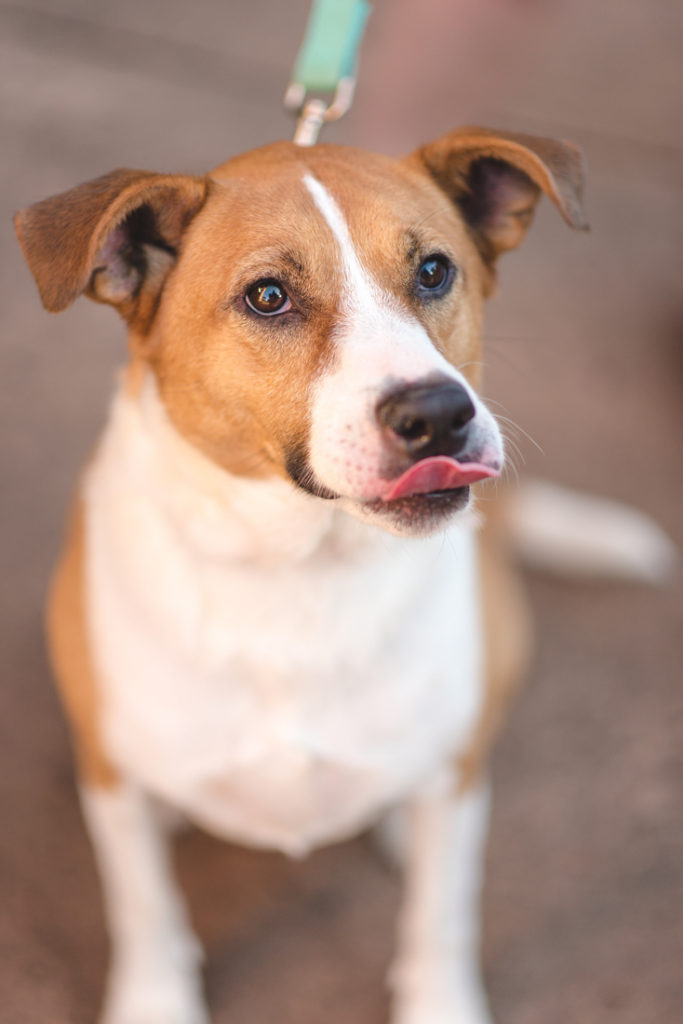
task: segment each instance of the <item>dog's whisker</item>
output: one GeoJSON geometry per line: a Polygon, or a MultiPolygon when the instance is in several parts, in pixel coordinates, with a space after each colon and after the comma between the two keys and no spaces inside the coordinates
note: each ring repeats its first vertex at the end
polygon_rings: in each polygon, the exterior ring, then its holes
{"type": "Polygon", "coordinates": [[[505,423],[508,429],[520,434],[528,440],[541,454],[545,454],[542,448],[536,440],[516,421],[505,414],[509,411],[505,405],[498,400],[490,397],[481,396],[486,405],[494,408],[496,419],[501,423],[505,423]],[[497,410],[505,410],[504,414],[497,410]]]}
{"type": "Polygon", "coordinates": [[[545,453],[541,445],[523,428],[517,422],[506,416],[497,413],[496,415],[498,420],[506,424],[508,428],[523,436],[527,440],[542,454],[544,455],[545,453]]]}
{"type": "Polygon", "coordinates": [[[507,447],[508,445],[516,455],[524,462],[524,456],[521,448],[514,437],[509,434],[506,430],[501,430],[501,434],[507,447]]]}

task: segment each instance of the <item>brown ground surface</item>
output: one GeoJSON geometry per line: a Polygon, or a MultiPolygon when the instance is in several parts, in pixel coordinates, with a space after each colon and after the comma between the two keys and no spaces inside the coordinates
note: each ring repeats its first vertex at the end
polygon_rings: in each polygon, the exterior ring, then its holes
{"type": "MultiPolygon", "coordinates": [[[[41,632],[41,602],[73,476],[102,419],[112,371],[122,358],[122,332],[110,312],[83,301],[57,319],[44,313],[7,225],[12,209],[119,165],[200,172],[233,153],[290,132],[278,104],[303,23],[306,0],[233,2],[36,0],[0,4],[0,76],[2,88],[2,395],[2,583],[3,679],[0,691],[0,876],[0,1019],[3,1024],[92,1024],[105,965],[105,941],[92,862],[75,800],[66,734],[49,680],[41,632]]],[[[523,251],[509,258],[488,321],[489,391],[543,447],[544,455],[521,438],[529,469],[568,484],[637,503],[683,544],[683,482],[680,474],[682,369],[680,59],[683,21],[677,1],[432,0],[427,4],[380,0],[369,33],[356,109],[329,137],[396,153],[464,121],[574,137],[589,153],[591,236],[571,236],[550,208],[543,210],[523,251]]],[[[681,768],[681,590],[555,582],[531,579],[540,648],[531,681],[494,759],[495,800],[485,907],[485,971],[499,1024],[550,1023],[677,1024],[683,1017],[681,768]]],[[[302,864],[234,849],[192,832],[179,843],[179,865],[208,954],[207,980],[216,1024],[354,1024],[387,1019],[382,977],[389,955],[398,888],[364,839],[322,852],[302,864]]]]}

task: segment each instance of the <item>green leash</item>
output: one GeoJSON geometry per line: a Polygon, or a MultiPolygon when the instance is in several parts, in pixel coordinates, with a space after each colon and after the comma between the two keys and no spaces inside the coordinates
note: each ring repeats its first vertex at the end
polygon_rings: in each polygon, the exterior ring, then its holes
{"type": "Polygon", "coordinates": [[[358,51],[370,10],[367,0],[313,0],[304,39],[296,59],[290,84],[284,98],[285,106],[297,116],[297,125],[294,137],[295,144],[309,146],[316,142],[323,124],[336,120],[348,111],[352,102],[356,79],[358,51]],[[315,94],[328,94],[327,99],[315,94]]]}

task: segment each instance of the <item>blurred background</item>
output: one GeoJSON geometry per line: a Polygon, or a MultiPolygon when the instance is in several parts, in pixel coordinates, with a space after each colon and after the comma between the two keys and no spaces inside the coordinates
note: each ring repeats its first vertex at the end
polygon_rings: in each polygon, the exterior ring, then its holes
{"type": "MultiPolygon", "coordinates": [[[[123,331],[112,311],[83,300],[57,318],[44,313],[8,223],[15,209],[118,166],[199,173],[240,151],[292,133],[280,102],[304,27],[309,0],[117,0],[32,0],[0,4],[2,296],[2,583],[3,681],[0,690],[0,879],[0,1021],[4,1024],[90,1024],[95,1017],[105,968],[106,944],[93,865],[77,807],[67,737],[46,664],[41,625],[43,595],[75,475],[102,422],[114,371],[124,358],[123,331]]],[[[683,380],[681,261],[681,66],[683,11],[678,0],[425,0],[376,0],[363,51],[356,106],[323,138],[399,154],[463,122],[572,138],[584,147],[590,167],[587,205],[592,234],[573,235],[546,201],[523,248],[502,261],[500,289],[487,314],[487,392],[542,450],[519,435],[528,472],[635,504],[653,515],[682,546],[681,403],[683,380]]],[[[681,589],[529,579],[540,643],[532,677],[494,758],[495,798],[484,913],[484,966],[497,1024],[547,1024],[551,1021],[674,1024],[683,1019],[683,849],[680,810],[682,768],[681,589]]],[[[382,1022],[387,1018],[383,975],[391,952],[398,886],[365,838],[323,852],[300,864],[227,846],[191,832],[179,842],[178,864],[208,956],[207,985],[217,1024],[382,1022]]]]}

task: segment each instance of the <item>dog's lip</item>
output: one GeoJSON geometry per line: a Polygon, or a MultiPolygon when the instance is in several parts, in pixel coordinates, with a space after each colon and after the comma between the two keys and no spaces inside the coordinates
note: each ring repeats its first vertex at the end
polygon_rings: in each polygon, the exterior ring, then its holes
{"type": "Polygon", "coordinates": [[[388,502],[416,495],[423,495],[459,489],[482,480],[497,477],[499,473],[499,467],[478,462],[461,462],[450,456],[439,455],[428,457],[419,461],[410,467],[389,486],[387,490],[381,497],[381,501],[388,502]]]}

